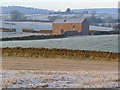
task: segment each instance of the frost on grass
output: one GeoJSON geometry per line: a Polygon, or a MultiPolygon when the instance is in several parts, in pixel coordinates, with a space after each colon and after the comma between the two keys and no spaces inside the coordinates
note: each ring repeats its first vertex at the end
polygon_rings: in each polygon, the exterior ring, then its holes
{"type": "Polygon", "coordinates": [[[36,71],[26,70],[12,71],[7,70],[2,72],[2,77],[3,84],[2,82],[2,87],[7,88],[117,88],[118,86],[118,82],[120,82],[116,80],[118,80],[118,73],[116,72],[94,72],[96,71],[88,72],[83,71],[75,72],[59,71],[36,71]]]}
{"type": "Polygon", "coordinates": [[[53,49],[51,48],[63,49],[78,50],[93,50],[98,51],[113,52],[118,52],[118,35],[99,35],[97,36],[81,36],[71,37],[59,39],[53,39],[37,40],[33,40],[17,41],[3,41],[2,43],[2,47],[21,47],[26,48],[30,47],[35,48],[49,48],[53,49]]]}

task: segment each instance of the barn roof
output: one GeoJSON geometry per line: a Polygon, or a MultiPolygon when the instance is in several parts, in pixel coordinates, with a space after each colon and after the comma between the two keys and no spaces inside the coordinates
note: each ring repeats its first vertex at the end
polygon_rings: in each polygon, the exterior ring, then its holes
{"type": "Polygon", "coordinates": [[[83,17],[81,18],[60,18],[56,19],[53,23],[81,23],[86,19],[83,17]]]}

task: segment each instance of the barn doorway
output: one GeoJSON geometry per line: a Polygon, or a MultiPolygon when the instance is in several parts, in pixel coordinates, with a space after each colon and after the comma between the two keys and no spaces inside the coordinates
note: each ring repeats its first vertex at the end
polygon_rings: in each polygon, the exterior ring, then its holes
{"type": "Polygon", "coordinates": [[[62,28],[61,30],[61,34],[64,34],[64,30],[62,28]]]}
{"type": "Polygon", "coordinates": [[[73,26],[73,30],[76,30],[75,27],[76,26],[73,26]]]}

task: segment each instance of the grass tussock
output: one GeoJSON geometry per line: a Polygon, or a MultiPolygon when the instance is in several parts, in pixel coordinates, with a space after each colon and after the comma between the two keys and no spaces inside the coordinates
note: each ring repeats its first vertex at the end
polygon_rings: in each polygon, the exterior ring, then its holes
{"type": "Polygon", "coordinates": [[[80,58],[87,59],[102,60],[119,60],[118,57],[120,54],[120,53],[110,52],[93,51],[83,50],[75,50],[59,49],[54,49],[38,48],[22,48],[19,47],[15,48],[2,48],[2,55],[5,56],[12,56],[27,57],[42,58],[59,58],[57,57],[61,58],[65,58],[78,59],[82,59],[80,58]]]}

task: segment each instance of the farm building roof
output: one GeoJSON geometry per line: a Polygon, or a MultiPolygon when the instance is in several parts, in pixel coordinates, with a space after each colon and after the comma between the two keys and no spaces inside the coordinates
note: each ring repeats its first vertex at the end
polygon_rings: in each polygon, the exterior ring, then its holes
{"type": "Polygon", "coordinates": [[[86,19],[83,17],[81,18],[60,18],[56,19],[53,23],[81,23],[86,19]]]}

